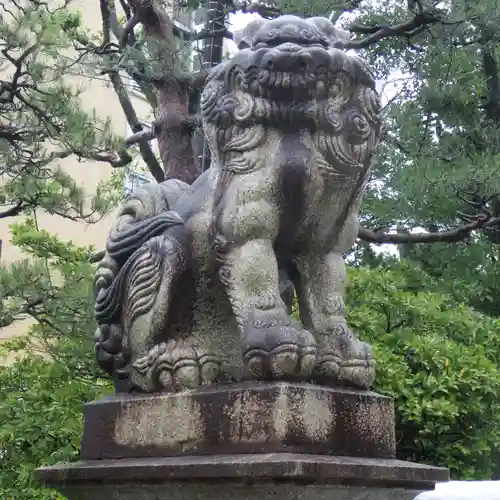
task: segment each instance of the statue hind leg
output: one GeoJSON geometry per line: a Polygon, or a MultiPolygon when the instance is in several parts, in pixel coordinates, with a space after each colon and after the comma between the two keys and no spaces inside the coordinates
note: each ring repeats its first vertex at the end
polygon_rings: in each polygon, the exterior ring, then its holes
{"type": "Polygon", "coordinates": [[[331,251],[317,252],[310,252],[297,256],[295,260],[297,273],[295,280],[301,318],[305,327],[311,329],[318,343],[318,357],[313,376],[316,381],[327,383],[349,385],[367,389],[372,385],[375,375],[375,366],[369,345],[357,339],[347,324],[344,297],[345,292],[346,270],[343,254],[350,249],[357,236],[358,228],[358,206],[353,206],[344,226],[337,238],[337,243],[331,251]]]}
{"type": "Polygon", "coordinates": [[[121,370],[126,379],[123,384],[129,391],[152,392],[164,390],[176,390],[196,387],[204,383],[212,382],[218,374],[219,364],[215,356],[211,356],[197,345],[189,335],[182,335],[172,329],[172,300],[174,295],[178,296],[187,267],[184,245],[167,233],[150,239],[131,255],[120,271],[106,293],[100,295],[96,303],[96,315],[99,321],[110,318],[110,313],[113,309],[113,302],[121,303],[119,318],[119,327],[124,331],[120,355],[126,357],[126,368],[121,370]]]}
{"type": "Polygon", "coordinates": [[[96,353],[98,361],[102,368],[113,376],[118,391],[138,390],[143,392],[178,389],[194,386],[212,380],[217,369],[217,362],[202,349],[198,348],[189,335],[188,320],[183,325],[175,324],[177,304],[172,303],[173,299],[183,299],[184,295],[178,289],[186,275],[190,253],[188,240],[189,232],[183,219],[172,209],[183,195],[189,191],[189,186],[179,181],[171,180],[160,184],[148,184],[134,191],[119,210],[117,219],[109,232],[105,254],[97,269],[94,282],[96,296],[95,315],[99,326],[96,333],[96,353]]]}

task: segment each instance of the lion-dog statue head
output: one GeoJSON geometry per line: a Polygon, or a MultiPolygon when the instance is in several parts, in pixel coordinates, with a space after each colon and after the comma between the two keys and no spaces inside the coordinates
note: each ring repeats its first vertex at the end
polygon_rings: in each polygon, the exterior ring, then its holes
{"type": "Polygon", "coordinates": [[[353,172],[361,170],[365,178],[380,132],[380,106],[372,72],[363,60],[346,52],[342,47],[349,37],[348,32],[335,28],[328,19],[316,17],[307,19],[286,15],[273,20],[256,19],[233,37],[239,50],[229,61],[214,68],[201,99],[201,109],[204,121],[204,129],[212,151],[214,171],[221,165],[236,172],[251,168],[253,160],[241,158],[241,153],[252,149],[265,142],[265,129],[271,127],[290,130],[309,129],[315,136],[319,153],[339,182],[356,177],[353,172]]]}

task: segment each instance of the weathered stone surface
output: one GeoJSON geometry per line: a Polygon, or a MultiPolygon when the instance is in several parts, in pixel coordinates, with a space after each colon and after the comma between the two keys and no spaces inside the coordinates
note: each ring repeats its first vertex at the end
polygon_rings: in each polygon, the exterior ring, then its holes
{"type": "Polygon", "coordinates": [[[345,291],[346,270],[343,256],[355,243],[359,227],[358,214],[382,127],[381,107],[372,71],[363,60],[341,49],[346,36],[326,18],[305,19],[289,15],[270,20],[254,19],[237,38],[240,51],[210,71],[201,96],[199,109],[206,141],[211,151],[211,167],[191,185],[172,179],[137,189],[119,210],[108,237],[105,254],[95,274],[96,353],[100,365],[114,376],[118,390],[151,393],[180,391],[229,379],[298,380],[370,389],[375,378],[375,365],[370,346],[358,339],[346,322],[345,291]],[[292,322],[285,301],[294,295],[281,296],[283,279],[294,285],[302,322],[292,322]]]}
{"type": "Polygon", "coordinates": [[[274,483],[265,485],[212,483],[202,484],[172,484],[166,487],[163,483],[157,484],[140,484],[136,485],[120,484],[105,484],[101,486],[83,486],[62,488],[61,492],[70,500],[207,500],[353,500],[413,500],[422,491],[397,488],[376,488],[333,485],[310,485],[306,486],[274,483]]]}
{"type": "Polygon", "coordinates": [[[361,391],[342,388],[331,388],[299,383],[249,383],[215,386],[179,393],[157,395],[115,396],[86,405],[82,446],[82,458],[86,460],[109,458],[120,458],[237,453],[271,453],[283,451],[378,458],[393,458],[395,454],[394,413],[392,399],[367,391],[361,391]]]}
{"type": "Polygon", "coordinates": [[[39,469],[40,479],[72,500],[235,500],[406,500],[448,478],[447,470],[396,461],[393,400],[362,389],[371,388],[376,368],[370,346],[358,339],[347,323],[344,299],[346,272],[343,256],[357,239],[359,209],[381,130],[381,109],[372,72],[361,59],[341,50],[346,37],[328,19],[281,16],[275,20],[253,20],[236,39],[240,52],[210,72],[199,103],[203,129],[212,154],[212,166],[190,186],[174,180],[141,188],[132,194],[119,211],[95,277],[96,354],[100,365],[114,377],[117,391],[126,392],[86,406],[81,462],[39,469]],[[301,321],[292,320],[283,293],[282,280],[290,280],[296,292],[301,321]]]}
{"type": "Polygon", "coordinates": [[[448,470],[393,460],[278,453],[274,454],[229,455],[87,461],[60,465],[39,469],[38,474],[41,480],[64,493],[70,500],[129,499],[169,499],[176,500],[207,499],[276,500],[280,498],[298,500],[408,500],[412,499],[421,491],[433,489],[436,482],[448,480],[448,470]]]}

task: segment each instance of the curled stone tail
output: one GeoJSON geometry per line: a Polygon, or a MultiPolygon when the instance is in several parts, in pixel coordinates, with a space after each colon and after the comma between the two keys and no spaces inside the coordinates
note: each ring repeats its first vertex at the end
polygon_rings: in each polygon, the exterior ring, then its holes
{"type": "Polygon", "coordinates": [[[106,248],[108,255],[118,261],[128,258],[135,251],[151,238],[161,234],[171,227],[184,224],[184,220],[175,212],[170,211],[160,213],[144,220],[132,221],[119,231],[110,234],[106,248]]]}
{"type": "MultiPolygon", "coordinates": [[[[134,285],[139,281],[140,286],[139,291],[144,287],[144,283],[149,277],[149,288],[155,284],[154,270],[158,271],[160,263],[160,256],[151,249],[149,244],[148,246],[143,246],[136,250],[119,271],[117,275],[111,284],[108,289],[101,289],[95,303],[95,317],[99,324],[119,322],[119,318],[124,295],[130,286],[130,293],[137,295],[134,285]]],[[[157,274],[157,280],[159,280],[159,274],[157,274]]]]}
{"type": "MultiPolygon", "coordinates": [[[[172,211],[156,218],[157,227],[161,227],[164,234],[150,238],[132,253],[121,267],[116,266],[114,275],[108,273],[106,286],[101,286],[97,291],[94,313],[99,326],[96,335],[96,353],[99,364],[105,371],[126,377],[130,360],[128,341],[129,333],[136,319],[149,313],[155,304],[162,280],[169,290],[175,279],[187,269],[187,255],[183,238],[184,232],[176,230],[175,238],[169,230],[182,224],[182,219],[172,211]]],[[[167,327],[167,311],[164,311],[161,327],[167,327]]],[[[147,221],[139,221],[143,228],[147,221]]],[[[154,336],[155,332],[147,332],[154,336]]],[[[149,328],[153,328],[152,323],[149,328]]]]}

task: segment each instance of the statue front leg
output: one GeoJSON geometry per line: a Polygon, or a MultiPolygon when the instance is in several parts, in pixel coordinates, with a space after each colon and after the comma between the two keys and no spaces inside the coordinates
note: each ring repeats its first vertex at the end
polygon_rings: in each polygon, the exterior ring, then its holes
{"type": "MultiPolygon", "coordinates": [[[[280,292],[278,266],[273,247],[273,241],[279,229],[279,209],[271,202],[273,193],[258,193],[252,190],[253,182],[247,178],[234,178],[225,196],[219,215],[216,220],[214,245],[220,263],[219,276],[224,286],[240,330],[244,363],[250,375],[259,379],[293,379],[308,378],[314,366],[316,348],[314,339],[308,331],[293,328],[280,292]]],[[[271,182],[261,184],[271,190],[271,182]]]]}
{"type": "Polygon", "coordinates": [[[296,261],[298,273],[297,288],[301,318],[305,327],[312,330],[318,343],[318,357],[314,372],[314,378],[319,382],[334,384],[352,385],[366,390],[372,385],[375,375],[375,366],[369,345],[357,339],[347,324],[344,299],[346,275],[346,269],[342,253],[333,251],[322,255],[312,254],[300,256],[296,261]]]}

